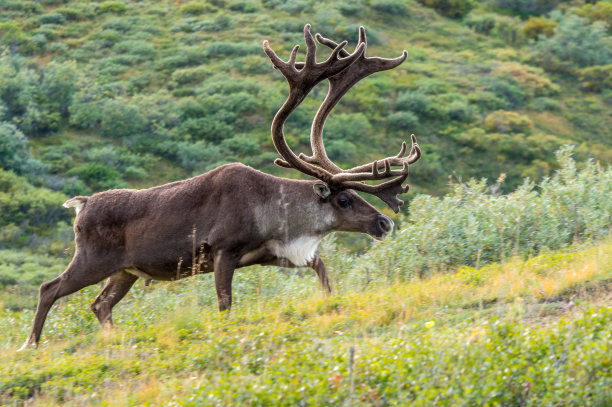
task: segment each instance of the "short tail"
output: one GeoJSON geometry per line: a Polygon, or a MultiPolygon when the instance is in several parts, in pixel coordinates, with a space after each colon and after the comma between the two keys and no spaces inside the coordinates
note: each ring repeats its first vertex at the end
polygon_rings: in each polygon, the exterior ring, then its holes
{"type": "Polygon", "coordinates": [[[75,197],[70,199],[65,202],[64,201],[63,207],[67,208],[74,207],[77,215],[85,206],[88,200],[88,197],[81,196],[77,196],[75,197]]]}

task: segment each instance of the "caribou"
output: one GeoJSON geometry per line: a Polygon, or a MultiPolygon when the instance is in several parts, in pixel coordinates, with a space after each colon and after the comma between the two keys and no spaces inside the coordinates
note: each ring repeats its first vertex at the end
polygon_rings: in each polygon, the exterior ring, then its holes
{"type": "Polygon", "coordinates": [[[274,160],[277,165],[296,170],[316,180],[298,180],[275,177],[239,163],[224,165],[196,177],[142,190],[116,189],[70,199],[63,206],[77,210],[74,223],[75,245],[74,256],[64,272],[54,279],[42,284],[31,333],[21,349],[38,346],[46,317],[53,304],[60,298],[106,279],[104,286],[90,307],[103,327],[112,326],[112,309],[126,294],[138,279],[169,281],[201,273],[213,273],[220,312],[229,309],[232,303],[232,280],[236,269],[256,264],[313,268],[325,292],[331,291],[324,263],[316,251],[323,237],[333,231],[360,232],[381,240],[393,230],[394,222],[358,195],[358,191],[378,197],[397,213],[402,202],[396,197],[409,189],[402,185],[407,178],[409,166],[420,158],[421,151],[413,134],[411,149],[406,157],[407,145],[404,141],[398,154],[348,169],[339,168],[327,157],[322,136],[325,122],[332,109],[349,89],[368,75],[397,67],[407,58],[407,52],[396,58],[366,57],[367,40],[364,28],[360,26],[358,44],[352,54],[345,50],[346,40],[339,44],[318,34],[316,40],[332,50],[326,61],[317,62],[315,41],[307,24],[304,29],[306,53],[304,62],[296,62],[299,46],[294,46],[287,63],[274,52],[266,40],[262,47],[275,68],[281,72],[289,84],[289,95],[273,119],[271,130],[273,142],[281,158],[274,160]],[[311,129],[312,156],[296,155],[286,142],[283,124],[314,87],[325,79],[329,82],[328,92],[314,118],[311,129]]]}

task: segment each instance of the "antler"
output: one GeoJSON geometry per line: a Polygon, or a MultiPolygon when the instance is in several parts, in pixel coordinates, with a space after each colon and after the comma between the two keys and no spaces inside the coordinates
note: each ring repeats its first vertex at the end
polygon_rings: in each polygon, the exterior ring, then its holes
{"type": "Polygon", "coordinates": [[[304,27],[304,35],[307,47],[306,60],[302,65],[302,69],[298,70],[296,66],[296,58],[299,45],[294,46],[288,62],[281,60],[269,45],[268,41],[263,41],[263,48],[276,69],[280,70],[289,83],[290,93],[286,101],[274,117],[272,125],[272,136],[275,147],[285,161],[275,160],[275,164],[287,167],[292,167],[308,175],[313,176],[326,182],[330,182],[332,174],[326,170],[299,159],[287,144],[284,136],[283,127],[288,117],[303,100],[316,84],[342,71],[355,61],[365,51],[365,45],[360,44],[355,51],[344,58],[337,57],[348,41],[344,41],[335,47],[328,59],[321,63],[316,63],[316,45],[310,30],[310,23],[304,27]]]}
{"type": "Polygon", "coordinates": [[[323,128],[327,117],[333,108],[349,89],[362,79],[376,72],[391,69],[401,64],[407,57],[406,50],[400,57],[392,59],[365,56],[367,41],[364,28],[360,26],[358,48],[350,55],[344,48],[346,41],[338,44],[317,34],[316,38],[318,42],[333,49],[331,57],[321,65],[335,61],[348,62],[343,68],[335,72],[330,69],[323,75],[316,76],[317,80],[312,86],[300,88],[295,78],[295,71],[307,77],[312,66],[316,63],[314,58],[316,47],[310,31],[310,24],[304,30],[307,47],[306,63],[295,62],[298,46],[294,48],[288,63],[282,62],[264,41],[264,48],[276,68],[280,69],[290,84],[290,95],[275,117],[272,127],[274,143],[283,159],[274,160],[276,164],[284,167],[293,168],[322,180],[331,185],[358,190],[378,196],[397,213],[402,202],[397,198],[398,194],[405,193],[409,188],[401,186],[408,176],[408,165],[417,161],[422,154],[415,137],[411,134],[412,144],[411,151],[408,157],[404,157],[407,147],[404,141],[398,155],[345,170],[337,166],[327,157],[322,137],[323,128]],[[311,141],[313,156],[295,155],[287,145],[282,131],[282,127],[289,114],[303,99],[316,83],[324,79],[325,74],[330,83],[328,94],[315,116],[311,130],[311,141]],[[395,178],[377,185],[367,185],[363,181],[380,179],[395,178]],[[392,170],[391,166],[401,166],[402,170],[392,170]]]}

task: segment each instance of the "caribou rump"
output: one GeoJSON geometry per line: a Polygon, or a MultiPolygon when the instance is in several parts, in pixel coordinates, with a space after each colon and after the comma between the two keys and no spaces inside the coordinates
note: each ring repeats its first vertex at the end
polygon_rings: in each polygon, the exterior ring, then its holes
{"type": "Polygon", "coordinates": [[[231,285],[235,269],[256,264],[313,268],[326,292],[331,291],[324,264],[316,252],[320,240],[331,231],[362,232],[381,240],[393,229],[393,222],[358,195],[355,190],[376,195],[397,212],[401,203],[397,196],[409,188],[402,185],[408,175],[408,165],[420,159],[421,151],[413,134],[411,152],[404,158],[407,147],[404,141],[398,155],[345,170],[338,167],[326,156],[322,135],[325,120],[335,105],[354,84],[370,74],[396,67],[406,59],[406,50],[399,58],[391,59],[365,56],[367,43],[364,28],[360,27],[358,45],[352,54],[344,50],[347,41],[338,44],[317,34],[317,41],[333,50],[325,62],[316,62],[316,45],[309,26],[305,25],[304,34],[307,47],[305,62],[296,62],[298,46],[293,49],[288,62],[281,60],[265,40],[263,46],[275,69],[281,70],[290,87],[289,96],[274,118],[272,125],[273,142],[281,157],[274,162],[282,167],[293,168],[318,180],[313,181],[279,178],[238,163],[225,165],[193,178],[143,190],[120,189],[97,193],[89,197],[74,197],[63,205],[76,208],[74,257],[64,272],[56,278],[41,285],[39,299],[31,333],[21,349],[38,346],[46,315],[56,300],[90,285],[106,280],[105,286],[90,306],[102,325],[112,325],[112,309],[126,294],[139,277],[145,280],[174,280],[202,272],[213,272],[220,311],[229,309],[232,301],[231,285]],[[314,86],[326,78],[329,82],[329,91],[313,121],[311,132],[312,156],[296,155],[286,143],[283,131],[284,122],[314,86]],[[367,184],[363,181],[386,180],[378,184],[367,184]]]}

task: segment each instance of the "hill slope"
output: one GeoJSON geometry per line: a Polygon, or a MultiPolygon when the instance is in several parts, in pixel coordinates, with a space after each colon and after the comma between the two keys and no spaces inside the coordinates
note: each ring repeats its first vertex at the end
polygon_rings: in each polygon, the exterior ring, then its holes
{"type": "Polygon", "coordinates": [[[16,348],[24,338],[32,312],[3,312],[0,319],[0,401],[7,403],[29,400],[29,404],[102,405],[166,404],[181,405],[345,405],[380,405],[412,402],[416,405],[485,404],[547,404],[608,405],[612,400],[611,331],[612,245],[609,241],[595,246],[546,254],[527,261],[518,260],[477,269],[464,267],[457,273],[409,282],[371,282],[367,289],[336,276],[336,295],[321,299],[314,278],[281,275],[276,269],[252,270],[236,275],[237,303],[229,315],[219,315],[215,308],[211,275],[182,282],[138,287],[117,307],[115,320],[120,326],[112,332],[102,333],[87,305],[97,290],[89,289],[74,296],[51,313],[40,350],[14,354],[16,348]]]}

